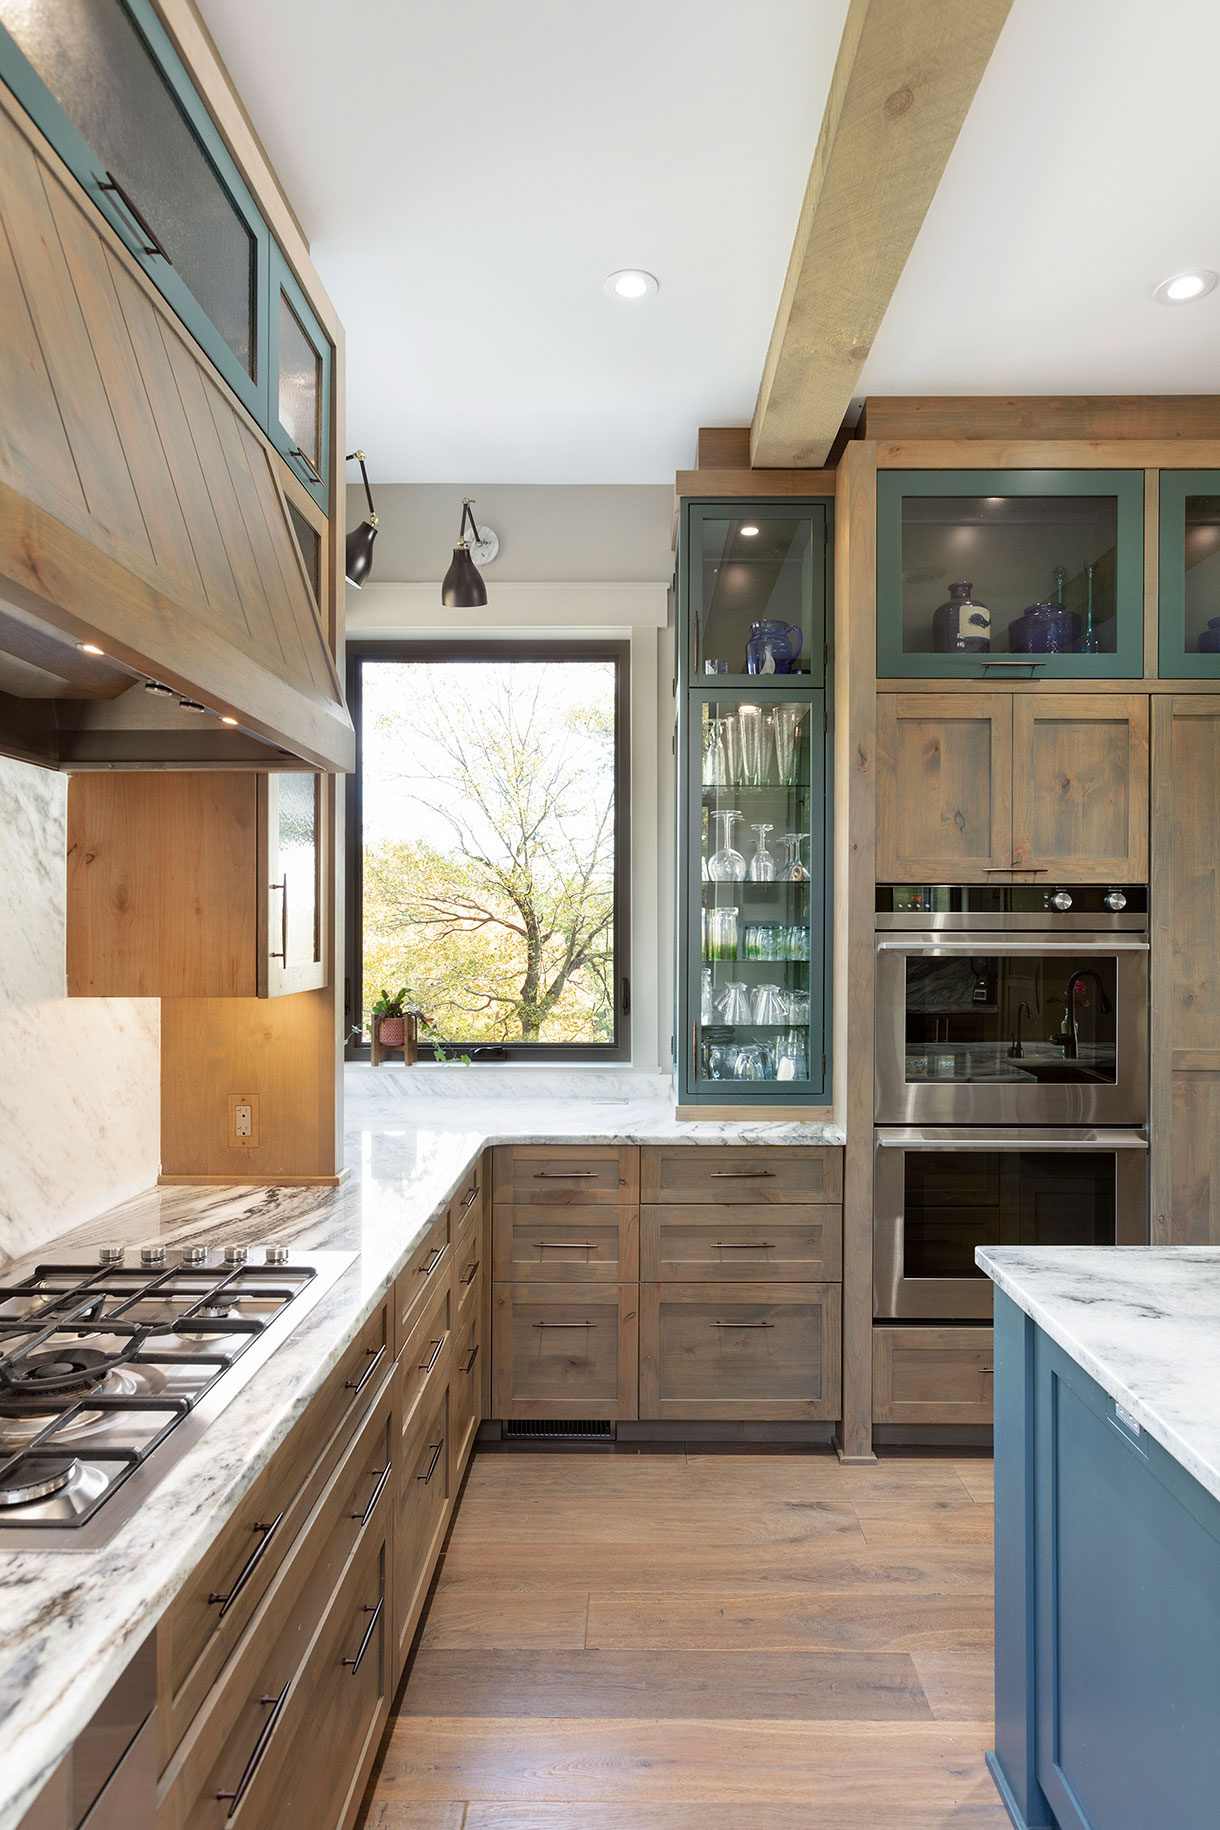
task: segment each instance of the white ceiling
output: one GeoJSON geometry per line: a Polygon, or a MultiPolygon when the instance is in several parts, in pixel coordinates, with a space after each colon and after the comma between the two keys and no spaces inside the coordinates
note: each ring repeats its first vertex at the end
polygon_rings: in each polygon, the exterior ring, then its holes
{"type": "Polygon", "coordinates": [[[347,329],[349,443],[365,447],[377,481],[664,483],[693,460],[697,426],[749,422],[846,10],[843,0],[459,0],[204,0],[200,7],[311,241],[314,260],[347,329]],[[661,280],[658,297],[634,306],[610,300],[601,289],[606,275],[627,265],[648,268],[661,280]]]}
{"type": "Polygon", "coordinates": [[[1189,305],[1166,307],[1152,300],[1152,288],[1165,277],[1199,267],[1220,270],[1220,110],[1215,89],[1220,52],[1220,9],[1214,0],[1016,0],[864,370],[860,394],[1220,393],[1220,290],[1189,305]]]}

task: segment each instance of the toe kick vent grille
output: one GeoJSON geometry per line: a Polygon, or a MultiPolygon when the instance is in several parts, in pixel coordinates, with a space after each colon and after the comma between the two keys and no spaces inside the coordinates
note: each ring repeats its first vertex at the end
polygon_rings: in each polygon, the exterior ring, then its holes
{"type": "Polygon", "coordinates": [[[613,1422],[601,1420],[508,1420],[503,1425],[504,1440],[590,1440],[613,1441],[616,1434],[613,1422]]]}

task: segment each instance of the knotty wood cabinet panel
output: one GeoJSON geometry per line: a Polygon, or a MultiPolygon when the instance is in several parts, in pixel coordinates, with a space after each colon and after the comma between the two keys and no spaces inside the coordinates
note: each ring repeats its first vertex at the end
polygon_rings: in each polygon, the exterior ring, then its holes
{"type": "Polygon", "coordinates": [[[669,1206],[646,1206],[641,1210],[640,1231],[641,1250],[640,1277],[645,1282],[779,1283],[839,1281],[842,1267],[842,1210],[829,1206],[792,1206],[770,1209],[763,1218],[753,1206],[688,1204],[669,1206]]]}
{"type": "Polygon", "coordinates": [[[1033,694],[1013,695],[1013,863],[1021,868],[1083,882],[1141,882],[1147,880],[1149,847],[1149,702],[1146,695],[1033,694]]]}
{"type": "Polygon", "coordinates": [[[842,1148],[725,1146],[647,1146],[642,1150],[641,1195],[646,1203],[765,1204],[839,1202],[842,1197],[842,1148]]]}
{"type": "Polygon", "coordinates": [[[1012,695],[982,691],[962,694],[879,694],[877,700],[877,879],[883,882],[996,881],[1002,868],[1012,864],[1012,695]]]}
{"type": "Polygon", "coordinates": [[[841,1289],[837,1284],[768,1285],[645,1284],[640,1291],[640,1417],[660,1419],[832,1420],[840,1415],[841,1289]]]}
{"type": "Polygon", "coordinates": [[[451,1384],[451,1491],[457,1493],[482,1417],[482,1361],[484,1354],[481,1306],[470,1318],[458,1335],[451,1384]]]}
{"type": "Polygon", "coordinates": [[[635,1204],[639,1197],[639,1150],[633,1147],[577,1146],[502,1146],[495,1150],[494,1202],[499,1203],[558,1206],[635,1204]]]}
{"type": "Polygon", "coordinates": [[[994,1347],[992,1328],[883,1326],[873,1328],[873,1421],[897,1424],[991,1424],[994,1347]]]}
{"type": "Polygon", "coordinates": [[[496,1206],[493,1216],[493,1275],[497,1281],[519,1282],[542,1281],[565,1284],[614,1284],[636,1281],[639,1274],[639,1209],[601,1207],[570,1216],[547,1206],[496,1206]]]}
{"type": "Polygon", "coordinates": [[[573,1287],[530,1283],[493,1287],[493,1414],[499,1418],[635,1419],[637,1412],[638,1368],[638,1291],[635,1285],[573,1287]]]}
{"type": "Polygon", "coordinates": [[[419,1413],[415,1427],[405,1435],[401,1460],[394,1531],[393,1606],[394,1683],[402,1671],[428,1590],[436,1557],[448,1522],[451,1473],[449,1439],[451,1400],[449,1376],[429,1392],[435,1401],[419,1413]]]}

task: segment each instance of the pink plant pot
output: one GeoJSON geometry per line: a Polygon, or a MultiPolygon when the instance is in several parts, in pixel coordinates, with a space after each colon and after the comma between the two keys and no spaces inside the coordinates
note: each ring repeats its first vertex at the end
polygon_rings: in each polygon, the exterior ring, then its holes
{"type": "Polygon", "coordinates": [[[403,1045],[405,1040],[405,1017],[382,1017],[378,1020],[378,1034],[381,1045],[385,1047],[398,1047],[403,1045]]]}

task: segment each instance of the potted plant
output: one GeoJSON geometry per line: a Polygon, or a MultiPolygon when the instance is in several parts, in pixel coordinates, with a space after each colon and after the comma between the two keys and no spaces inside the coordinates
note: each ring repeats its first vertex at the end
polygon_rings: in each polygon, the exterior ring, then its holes
{"type": "Polygon", "coordinates": [[[371,1006],[370,1015],[375,1040],[383,1047],[402,1047],[405,1040],[406,1021],[410,996],[408,989],[404,987],[392,994],[383,988],[379,996],[371,1006]]]}

